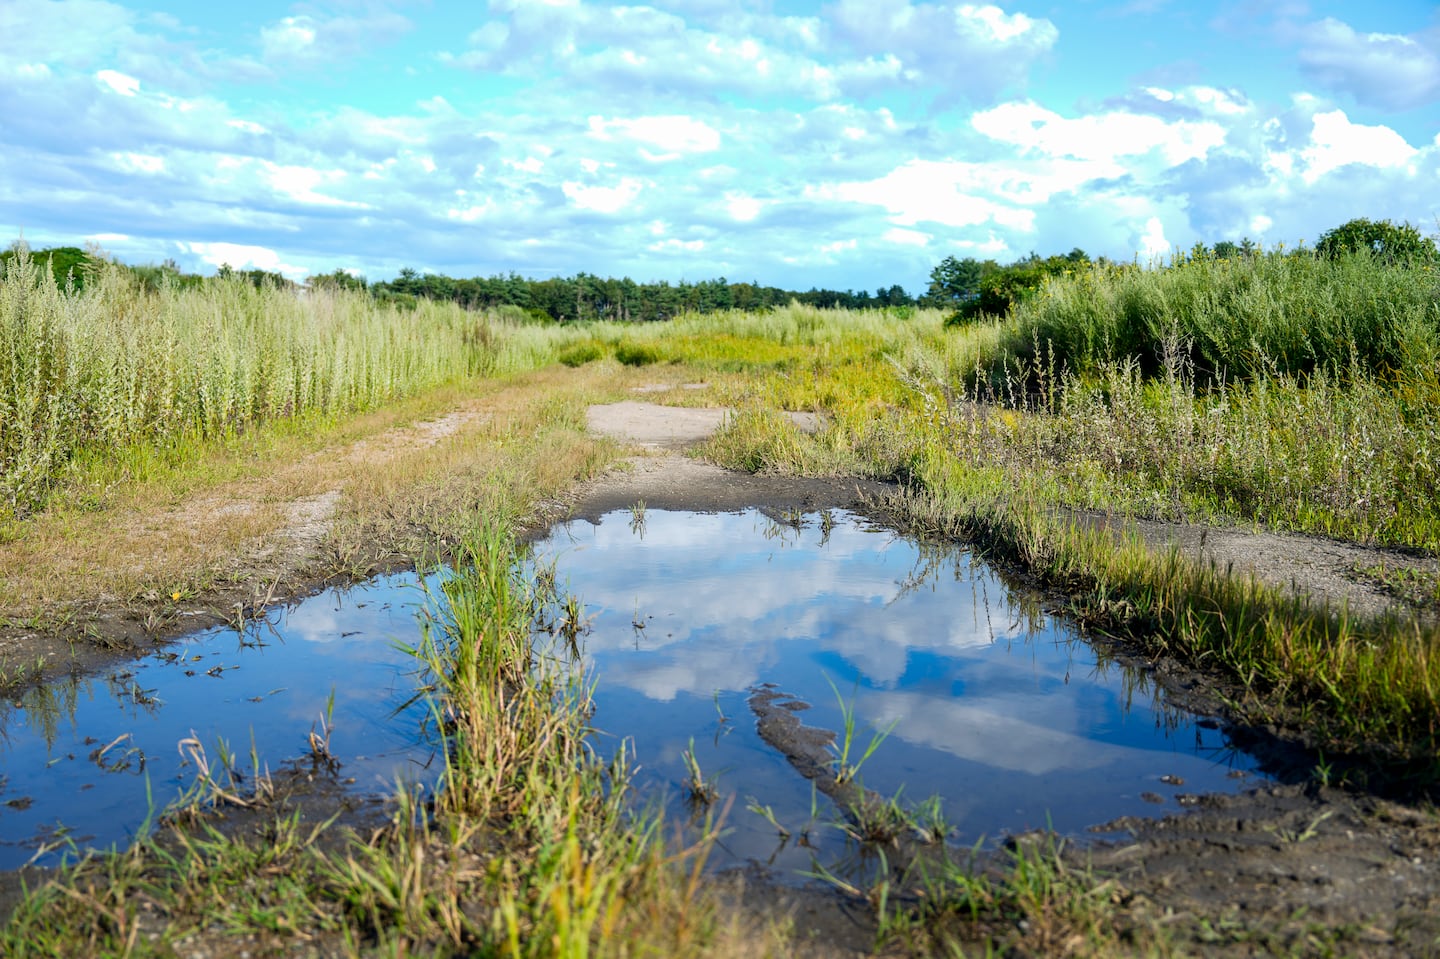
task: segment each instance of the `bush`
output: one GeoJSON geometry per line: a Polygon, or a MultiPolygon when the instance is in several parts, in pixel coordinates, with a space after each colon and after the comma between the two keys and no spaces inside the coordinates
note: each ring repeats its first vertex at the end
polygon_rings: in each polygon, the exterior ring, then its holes
{"type": "Polygon", "coordinates": [[[1433,240],[1422,235],[1417,228],[1408,223],[1397,225],[1388,220],[1374,221],[1359,217],[1323,233],[1315,249],[1318,254],[1328,259],[1334,259],[1347,254],[1366,252],[1387,263],[1405,263],[1415,261],[1434,261],[1437,257],[1437,249],[1433,240]]]}
{"type": "Polygon", "coordinates": [[[557,358],[563,364],[569,367],[578,367],[604,357],[605,351],[601,344],[593,340],[585,340],[569,345],[560,351],[557,358]]]}
{"type": "Polygon", "coordinates": [[[625,339],[617,346],[615,355],[618,361],[628,366],[644,366],[659,362],[661,358],[659,351],[654,347],[649,345],[636,343],[625,339]]]}

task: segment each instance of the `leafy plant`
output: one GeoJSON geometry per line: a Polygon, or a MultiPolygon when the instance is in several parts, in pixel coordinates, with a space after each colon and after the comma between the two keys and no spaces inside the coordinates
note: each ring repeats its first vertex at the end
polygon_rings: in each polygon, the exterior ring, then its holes
{"type": "Polygon", "coordinates": [[[1367,218],[1356,218],[1324,232],[1315,246],[1318,255],[1332,259],[1359,252],[1367,253],[1386,263],[1430,262],[1440,256],[1433,239],[1424,236],[1410,223],[1396,224],[1389,220],[1373,221],[1367,218]]]}

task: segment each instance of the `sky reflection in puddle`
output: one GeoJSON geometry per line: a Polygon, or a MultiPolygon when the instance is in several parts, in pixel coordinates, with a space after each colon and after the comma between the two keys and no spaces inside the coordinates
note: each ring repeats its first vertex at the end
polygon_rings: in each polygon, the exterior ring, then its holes
{"type": "MultiPolygon", "coordinates": [[[[1134,674],[1101,663],[1071,627],[1015,602],[1002,580],[962,551],[927,549],[843,512],[772,518],[754,510],[742,513],[622,512],[557,528],[536,552],[555,561],[560,582],[582,600],[592,625],[582,644],[596,703],[594,746],[608,756],[622,739],[633,740],[640,800],[667,795],[672,819],[684,820],[682,753],[693,739],[701,769],[718,778],[729,831],[711,865],[759,860],[787,870],[811,867],[810,850],[777,847],[775,828],[746,808],[752,796],[797,835],[812,819],[811,787],[758,734],[746,700],[756,684],[771,683],[812,705],[798,715],[808,725],[834,731],[844,727],[837,691],[858,717],[861,750],[874,727],[894,730],[860,771],[866,787],[915,802],[938,793],[960,844],[1048,824],[1068,834],[1122,814],[1173,811],[1177,794],[1237,789],[1254,763],[1228,749],[1221,732],[1161,706],[1134,674]]],[[[222,738],[247,772],[251,747],[270,769],[301,755],[334,690],[332,749],[357,792],[388,795],[399,780],[431,782],[439,771],[433,746],[422,739],[425,704],[412,702],[415,664],[399,646],[418,640],[417,611],[425,600],[412,573],[308,598],[245,630],[213,629],[96,676],[28,691],[19,702],[0,702],[0,869],[28,862],[40,844],[67,834],[81,849],[124,845],[148,815],[195,781],[176,745],[193,734],[214,761],[222,738]]],[[[844,850],[836,830],[816,827],[822,855],[844,850]]],[[[826,799],[818,798],[819,820],[834,818],[826,799]]],[[[62,846],[38,860],[55,863],[62,846]]]]}
{"type": "MultiPolygon", "coordinates": [[[[195,781],[196,767],[184,764],[177,743],[194,734],[215,766],[221,738],[238,757],[240,770],[249,773],[252,741],[263,768],[277,769],[284,760],[306,754],[308,732],[316,727],[334,690],[332,750],[342,763],[338,775],[365,793],[391,793],[399,781],[434,777],[422,768],[432,759],[432,747],[419,741],[424,704],[413,704],[397,715],[415,691],[414,661],[395,644],[418,640],[416,612],[423,599],[414,574],[399,574],[343,590],[327,590],[292,607],[270,609],[267,621],[251,623],[243,634],[229,627],[206,630],[137,661],[118,664],[98,675],[30,690],[18,701],[0,702],[0,868],[13,868],[31,860],[40,844],[68,835],[82,849],[125,845],[145,819],[152,797],[157,810],[195,781]]],[[[64,850],[62,846],[37,861],[52,865],[64,850]]]]}
{"type": "MultiPolygon", "coordinates": [[[[668,793],[672,818],[684,818],[682,753],[692,739],[701,770],[719,776],[720,803],[731,802],[720,863],[753,859],[787,869],[809,867],[809,851],[777,848],[775,828],[745,807],[753,797],[795,834],[812,818],[812,789],[779,754],[759,739],[746,701],[751,687],[768,682],[811,705],[798,715],[806,725],[840,731],[845,720],[836,692],[853,708],[861,731],[855,751],[863,750],[873,729],[894,729],[860,771],[865,787],[916,802],[938,793],[960,844],[1048,825],[1070,835],[1117,816],[1176,811],[1178,794],[1236,790],[1255,768],[1250,758],[1229,749],[1221,731],[1165,707],[1137,675],[1101,662],[1071,626],[1016,602],[1002,580],[966,552],[925,548],[843,512],[770,518],[762,513],[700,514],[654,511],[609,513],[598,526],[578,521],[559,528],[536,551],[555,560],[559,582],[581,599],[593,626],[582,644],[595,687],[595,725],[610,736],[633,739],[641,789],[668,793]]],[[[835,817],[822,795],[820,819],[835,817]]]]}

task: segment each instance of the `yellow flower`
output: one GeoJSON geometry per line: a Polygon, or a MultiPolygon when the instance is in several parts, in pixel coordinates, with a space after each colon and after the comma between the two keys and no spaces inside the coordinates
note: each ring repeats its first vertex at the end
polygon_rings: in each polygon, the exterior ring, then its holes
{"type": "Polygon", "coordinates": [[[179,601],[181,598],[181,592],[177,590],[172,593],[172,601],[179,601]]]}

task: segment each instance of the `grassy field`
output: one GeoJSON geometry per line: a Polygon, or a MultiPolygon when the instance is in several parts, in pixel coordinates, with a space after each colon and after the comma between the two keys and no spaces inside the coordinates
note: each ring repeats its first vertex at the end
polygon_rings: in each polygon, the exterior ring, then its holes
{"type": "MultiPolygon", "coordinates": [[[[702,453],[748,472],[879,477],[903,484],[894,506],[915,528],[968,539],[1066,595],[1086,622],[1180,658],[1246,690],[1236,709],[1253,719],[1283,716],[1305,725],[1326,755],[1361,755],[1360,774],[1433,790],[1440,673],[1434,629],[1338,617],[1274,591],[1086,530],[1067,518],[1073,507],[1162,519],[1236,522],[1435,552],[1440,545],[1436,280],[1425,271],[1370,262],[1268,256],[1062,277],[1008,319],[953,329],[939,311],[830,311],[797,306],[761,314],[722,314],[647,325],[528,326],[428,303],[404,314],[349,294],[300,295],[218,281],[195,289],[141,289],[114,271],[68,293],[18,257],[0,285],[0,541],[30,549],[105,555],[113,513],[221,488],[344,439],[472,401],[486,418],[416,462],[350,478],[333,546],[392,539],[414,561],[443,541],[457,560],[416,652],[449,758],[439,803],[425,810],[398,796],[390,826],[367,836],[301,820],[279,803],[255,837],[208,831],[207,810],[234,801],[266,803],[253,783],[242,796],[218,768],[155,835],[126,852],[88,860],[28,895],[0,935],[5,955],[166,955],[244,935],[256,954],[308,948],[319,954],[409,955],[786,954],[797,946],[785,929],[735,920],[700,876],[705,848],[673,849],[658,818],[627,810],[630,757],[601,760],[588,748],[584,678],[531,658],[527,638],[536,616],[565,628],[565,602],[515,547],[513,529],[547,497],[614,460],[617,450],[584,435],[584,409],[647,377],[708,383],[686,401],[731,405],[739,412],[702,453]],[[790,408],[826,412],[826,428],[804,435],[777,413],[790,408]]],[[[916,878],[916,887],[866,889],[888,943],[925,952],[955,941],[1022,954],[1171,951],[1164,935],[1122,921],[1099,880],[1069,870],[1052,850],[1021,848],[1000,876],[979,877],[957,866],[916,878]]],[[[36,607],[114,590],[105,572],[59,574],[36,559],[36,571],[6,570],[7,588],[36,607]]]]}

